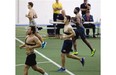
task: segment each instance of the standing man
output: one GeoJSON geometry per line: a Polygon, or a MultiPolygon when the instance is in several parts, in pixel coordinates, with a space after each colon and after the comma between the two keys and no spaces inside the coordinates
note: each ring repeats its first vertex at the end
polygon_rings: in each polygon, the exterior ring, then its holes
{"type": "Polygon", "coordinates": [[[27,57],[26,58],[24,69],[24,75],[28,75],[28,71],[30,67],[35,71],[36,71],[42,74],[43,75],[48,75],[44,70],[36,65],[37,64],[36,59],[36,54],[34,52],[35,47],[36,48],[40,48],[41,47],[41,43],[37,36],[35,36],[36,29],[35,26],[29,26],[28,30],[27,31],[27,35],[25,40],[25,44],[23,44],[19,47],[21,48],[25,48],[26,50],[27,57]]]}
{"type": "Polygon", "coordinates": [[[71,25],[70,24],[71,17],[70,16],[66,16],[64,20],[64,24],[65,24],[63,31],[64,33],[60,38],[64,40],[64,41],[61,51],[61,60],[62,66],[59,70],[58,68],[58,71],[61,72],[65,71],[65,64],[66,58],[65,57],[77,60],[81,62],[82,66],[84,66],[84,61],[85,63],[84,58],[79,57],[70,53],[72,50],[72,37],[76,36],[75,35],[75,33],[71,25]]]}
{"type": "MultiPolygon", "coordinates": [[[[57,21],[57,17],[60,13],[60,12],[62,9],[62,4],[58,1],[60,0],[56,0],[55,4],[54,2],[52,6],[53,10],[53,21],[57,21]]],[[[56,32],[55,34],[57,34],[56,32]]],[[[54,25],[55,25],[55,24],[54,23],[54,25]]]]}
{"type": "Polygon", "coordinates": [[[91,6],[88,2],[88,0],[84,0],[84,4],[83,2],[80,6],[82,16],[86,14],[86,11],[91,9],[91,6]]]}
{"type": "Polygon", "coordinates": [[[26,13],[26,16],[29,20],[29,25],[31,26],[35,26],[36,27],[36,31],[35,34],[39,39],[42,43],[42,48],[44,48],[46,46],[47,42],[44,42],[42,38],[38,33],[38,31],[35,20],[33,19],[37,18],[37,15],[34,9],[33,8],[33,3],[32,2],[28,2],[28,7],[29,11],[27,15],[26,13]]]}
{"type": "Polygon", "coordinates": [[[77,28],[75,31],[76,35],[77,36],[73,37],[73,41],[74,53],[75,54],[77,55],[78,54],[77,50],[77,46],[76,41],[78,38],[80,36],[83,42],[89,47],[91,51],[91,55],[89,56],[93,57],[96,51],[94,48],[93,49],[91,45],[86,38],[85,34],[85,30],[83,25],[82,22],[82,18],[80,14],[79,15],[80,8],[78,7],[77,6],[74,10],[75,17],[74,21],[76,25],[76,29],[77,28]]]}

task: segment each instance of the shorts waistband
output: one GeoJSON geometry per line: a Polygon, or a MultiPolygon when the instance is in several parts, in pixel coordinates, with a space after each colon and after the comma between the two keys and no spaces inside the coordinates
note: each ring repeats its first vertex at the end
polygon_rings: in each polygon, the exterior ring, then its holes
{"type": "Polygon", "coordinates": [[[36,54],[33,52],[31,52],[26,55],[28,56],[32,54],[36,54]]]}

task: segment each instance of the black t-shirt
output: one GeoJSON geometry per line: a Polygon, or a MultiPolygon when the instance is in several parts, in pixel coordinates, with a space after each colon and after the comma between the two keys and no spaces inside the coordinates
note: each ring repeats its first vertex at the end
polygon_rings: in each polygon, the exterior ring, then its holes
{"type": "MultiPolygon", "coordinates": [[[[84,3],[82,4],[81,4],[80,8],[83,9],[87,9],[87,7],[85,3],[84,3]]],[[[81,11],[81,14],[84,15],[86,14],[86,11],[81,11]]],[[[92,6],[89,4],[88,2],[88,6],[92,6]]]]}

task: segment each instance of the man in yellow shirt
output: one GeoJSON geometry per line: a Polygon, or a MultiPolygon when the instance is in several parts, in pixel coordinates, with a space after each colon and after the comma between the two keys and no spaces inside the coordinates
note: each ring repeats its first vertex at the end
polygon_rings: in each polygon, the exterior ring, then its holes
{"type": "Polygon", "coordinates": [[[58,1],[60,0],[56,0],[55,4],[54,2],[52,6],[53,10],[53,20],[56,21],[57,15],[60,14],[60,10],[62,10],[62,4],[58,1]]]}
{"type": "MultiPolygon", "coordinates": [[[[60,0],[55,0],[57,1],[52,4],[53,12],[53,21],[57,21],[57,17],[60,13],[60,12],[62,9],[62,4],[58,1],[60,0]]],[[[57,33],[56,32],[56,34],[57,34],[57,33]]]]}

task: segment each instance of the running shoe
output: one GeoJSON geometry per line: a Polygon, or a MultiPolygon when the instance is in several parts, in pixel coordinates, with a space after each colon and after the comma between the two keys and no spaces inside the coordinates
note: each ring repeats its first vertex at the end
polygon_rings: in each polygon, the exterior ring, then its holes
{"type": "Polygon", "coordinates": [[[82,66],[84,66],[85,62],[85,58],[82,58],[80,62],[81,62],[82,66]]]}
{"type": "Polygon", "coordinates": [[[78,55],[78,54],[77,50],[76,52],[72,52],[73,55],[78,55]]]}
{"type": "Polygon", "coordinates": [[[42,48],[45,48],[47,43],[48,42],[43,42],[42,44],[42,48]]]}
{"type": "Polygon", "coordinates": [[[93,49],[93,51],[91,51],[91,57],[93,57],[95,55],[96,49],[93,49]]]}
{"type": "Polygon", "coordinates": [[[65,70],[65,68],[61,68],[56,71],[60,72],[64,72],[65,70]]]}

